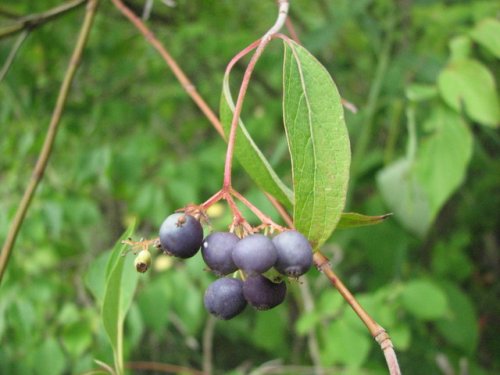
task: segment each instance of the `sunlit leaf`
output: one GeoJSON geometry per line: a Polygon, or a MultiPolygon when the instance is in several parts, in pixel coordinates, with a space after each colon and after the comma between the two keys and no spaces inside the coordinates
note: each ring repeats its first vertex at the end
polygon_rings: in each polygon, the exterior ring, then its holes
{"type": "Polygon", "coordinates": [[[500,23],[497,19],[491,18],[486,18],[478,23],[474,29],[470,32],[470,36],[478,43],[487,49],[494,55],[498,58],[500,58],[500,23]]]}
{"type": "Polygon", "coordinates": [[[285,128],[291,157],[294,192],[294,226],[309,239],[316,249],[327,240],[338,223],[345,201],[349,176],[350,156],[350,147],[340,95],[329,73],[307,50],[292,41],[285,43],[284,74],[284,93],[283,104],[285,128]]]}
{"type": "Polygon", "coordinates": [[[450,62],[446,68],[441,72],[438,78],[438,85],[441,95],[446,103],[455,110],[461,112],[463,108],[469,117],[480,124],[497,127],[500,123],[500,113],[499,98],[497,94],[495,82],[493,75],[486,67],[477,61],[472,59],[463,59],[450,62]]]}

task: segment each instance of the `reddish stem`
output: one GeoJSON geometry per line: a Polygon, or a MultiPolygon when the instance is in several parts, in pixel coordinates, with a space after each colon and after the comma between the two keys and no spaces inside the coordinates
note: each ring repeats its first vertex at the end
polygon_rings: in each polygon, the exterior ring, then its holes
{"type": "Polygon", "coordinates": [[[266,192],[264,192],[267,198],[275,208],[290,229],[294,229],[294,225],[293,220],[289,214],[286,210],[278,201],[275,197],[270,194],[266,192]]]}
{"type": "Polygon", "coordinates": [[[231,177],[232,161],[237,130],[244,99],[245,98],[249,82],[255,66],[266,46],[269,42],[271,38],[263,38],[260,43],[250,61],[245,71],[242,83],[239,92],[233,115],[229,137],[224,172],[223,189],[229,190],[231,187],[231,177]]]}
{"type": "Polygon", "coordinates": [[[228,64],[226,68],[225,75],[228,76],[234,66],[239,60],[245,56],[259,45],[260,41],[260,39],[255,41],[238,53],[234,56],[228,64]]]}
{"type": "Polygon", "coordinates": [[[220,200],[224,198],[224,192],[223,190],[219,190],[219,191],[207,200],[201,205],[202,209],[206,210],[207,209],[214,204],[220,200]]]}
{"type": "Polygon", "coordinates": [[[270,226],[280,231],[286,230],[287,229],[277,224],[255,206],[243,196],[235,190],[231,188],[231,194],[233,195],[249,208],[257,217],[263,224],[270,226]]]}

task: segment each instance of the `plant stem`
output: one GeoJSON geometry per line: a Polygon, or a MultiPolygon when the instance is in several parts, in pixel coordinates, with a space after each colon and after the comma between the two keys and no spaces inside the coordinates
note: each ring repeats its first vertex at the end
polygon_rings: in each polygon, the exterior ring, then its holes
{"type": "Polygon", "coordinates": [[[21,46],[26,39],[29,34],[29,30],[24,30],[19,36],[12,47],[12,48],[1,70],[0,71],[0,82],[3,80],[10,68],[21,46]]]}
{"type": "Polygon", "coordinates": [[[87,6],[84,20],[74,49],[67,68],[59,93],[42,149],[39,156],[33,171],[31,178],[18,207],[13,221],[10,227],[0,255],[0,284],[5,272],[10,256],[13,247],[29,206],[39,183],[43,177],[46,166],[51,153],[58,128],[72,82],[81,59],[82,53],[90,32],[96,9],[99,0],[89,0],[87,6]]]}
{"type": "Polygon", "coordinates": [[[262,54],[265,48],[270,41],[272,36],[278,32],[283,26],[287,17],[289,6],[289,2],[286,0],[279,0],[279,10],[277,19],[275,23],[264,35],[260,40],[260,42],[245,71],[234,110],[228,142],[224,172],[223,189],[229,190],[231,186],[231,175],[232,161],[237,130],[244,100],[247,90],[249,82],[255,66],[258,60],[262,54]]]}
{"type": "Polygon", "coordinates": [[[218,118],[197,91],[196,88],[176,62],[165,48],[152,32],[145,26],[144,22],[129,9],[125,5],[121,0],[111,0],[119,11],[132,22],[137,29],[143,34],[146,39],[160,54],[182,86],[187,93],[193,100],[224,140],[225,137],[224,132],[221,124],[218,118]]]}
{"type": "Polygon", "coordinates": [[[289,228],[293,229],[294,227],[293,221],[291,217],[284,207],[280,204],[276,198],[270,194],[266,192],[264,192],[267,198],[275,208],[276,210],[280,215],[283,219],[286,224],[289,228]]]}
{"type": "Polygon", "coordinates": [[[242,195],[235,190],[231,189],[230,193],[234,196],[249,208],[257,217],[263,224],[271,226],[277,229],[282,231],[286,229],[284,228],[279,225],[275,223],[266,215],[255,206],[242,195]]]}
{"type": "Polygon", "coordinates": [[[212,375],[213,371],[213,339],[215,326],[216,322],[216,318],[210,314],[207,319],[205,327],[203,334],[203,371],[204,375],[212,375]]]}
{"type": "Polygon", "coordinates": [[[338,291],[359,317],[368,329],[370,333],[379,344],[384,353],[388,367],[390,375],[401,375],[396,355],[394,351],[392,342],[389,336],[386,332],[384,328],[379,325],[363,308],[331,268],[328,259],[319,251],[314,253],[313,259],[316,266],[330,281],[331,283],[338,291]]]}
{"type": "Polygon", "coordinates": [[[87,2],[87,0],[75,0],[63,4],[48,10],[44,12],[30,15],[20,18],[10,25],[0,28],[0,39],[7,37],[18,32],[22,30],[31,30],[44,24],[49,21],[58,17],[66,13],[87,2]]]}

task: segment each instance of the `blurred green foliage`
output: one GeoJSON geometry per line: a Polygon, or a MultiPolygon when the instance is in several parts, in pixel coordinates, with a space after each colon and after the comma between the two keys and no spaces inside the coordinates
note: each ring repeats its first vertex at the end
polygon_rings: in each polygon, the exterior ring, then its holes
{"type": "MultiPolygon", "coordinates": [[[[500,371],[499,196],[500,187],[498,83],[499,57],[498,37],[500,4],[490,1],[379,0],[292,1],[291,16],[302,42],[330,71],[343,97],[356,104],[360,112],[346,115],[354,155],[347,210],[376,215],[391,211],[396,214],[380,225],[337,231],[322,249],[370,314],[391,333],[404,374],[445,374],[436,363],[445,358],[457,374],[495,374],[500,371]]],[[[139,225],[134,237],[154,237],[163,218],[185,204],[202,202],[221,187],[225,146],[157,54],[108,1],[103,0],[67,105],[51,161],[25,221],[0,290],[0,374],[78,374],[97,368],[94,358],[111,364],[114,358],[101,321],[102,284],[110,250],[133,218],[139,225]]],[[[283,364],[282,374],[298,374],[284,365],[313,366],[309,340],[316,335],[320,362],[336,374],[387,374],[382,354],[361,323],[323,276],[313,269],[306,284],[291,283],[286,305],[258,314],[250,309],[230,322],[216,322],[213,343],[215,372],[228,374],[265,373],[265,363],[283,364]]],[[[82,7],[33,31],[22,46],[7,76],[0,84],[0,240],[2,244],[39,151],[84,11],[82,7]]],[[[214,277],[205,271],[200,255],[184,263],[158,255],[152,270],[141,277],[125,323],[125,357],[127,361],[152,361],[202,368],[203,338],[208,317],[202,305],[203,291],[214,277]]],[[[275,2],[179,1],[171,8],[156,0],[148,22],[211,106],[218,107],[224,68],[233,55],[261,35],[275,19],[275,2]]],[[[292,181],[281,115],[282,48],[272,43],[258,64],[242,114],[249,131],[285,182],[292,181]]],[[[249,199],[278,220],[271,206],[237,164],[233,182],[249,199]]],[[[58,0],[2,2],[0,9],[21,15],[40,12],[59,4],[58,0]]],[[[4,62],[16,38],[0,39],[0,62],[4,62]]],[[[220,230],[231,222],[226,208],[212,226],[220,230]]],[[[14,21],[0,15],[0,28],[14,21]]],[[[144,2],[135,0],[131,2],[140,12],[144,2]]],[[[235,85],[242,72],[241,64],[232,81],[235,85]]]]}

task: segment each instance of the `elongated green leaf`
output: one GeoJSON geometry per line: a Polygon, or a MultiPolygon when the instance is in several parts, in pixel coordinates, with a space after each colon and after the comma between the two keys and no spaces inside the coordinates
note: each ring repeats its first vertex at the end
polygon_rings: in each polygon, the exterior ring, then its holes
{"type": "Polygon", "coordinates": [[[373,225],[378,224],[382,222],[393,214],[388,214],[373,216],[369,216],[357,213],[353,213],[349,212],[350,213],[342,213],[339,221],[336,228],[339,229],[345,229],[363,226],[373,225]]]}
{"type": "Polygon", "coordinates": [[[129,309],[136,286],[138,278],[138,274],[133,266],[133,257],[122,255],[127,246],[121,243],[122,240],[127,238],[132,234],[134,227],[133,223],[117,242],[112,250],[107,269],[106,285],[103,299],[102,314],[103,324],[112,346],[114,354],[116,371],[119,373],[123,370],[123,360],[122,356],[123,344],[123,324],[128,309],[129,309]]]}
{"type": "MultiPolygon", "coordinates": [[[[269,162],[255,143],[240,119],[236,137],[234,153],[238,160],[245,169],[249,175],[260,188],[274,196],[279,201],[289,209],[293,199],[293,192],[284,184],[271,166],[269,162]]],[[[220,106],[220,118],[227,138],[229,134],[235,105],[230,92],[229,83],[229,75],[225,74],[223,81],[223,88],[220,106]]]]}
{"type": "Polygon", "coordinates": [[[286,42],[285,46],[284,67],[284,95],[283,104],[285,128],[291,157],[294,191],[294,222],[297,229],[307,237],[316,249],[327,240],[338,223],[345,201],[349,176],[350,156],[350,147],[340,95],[331,77],[324,67],[304,48],[293,42],[286,42]]]}

